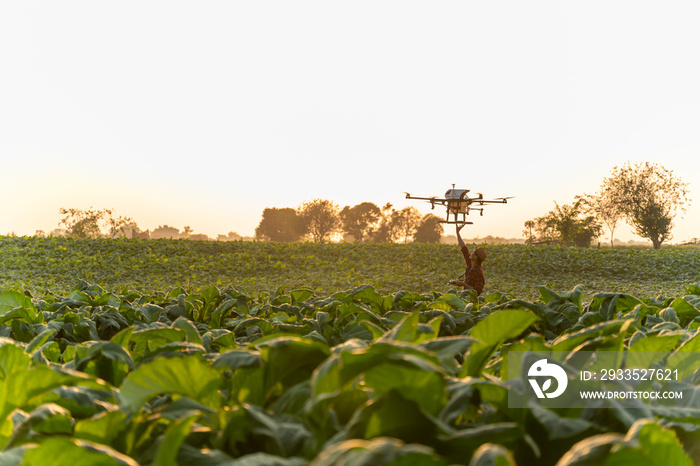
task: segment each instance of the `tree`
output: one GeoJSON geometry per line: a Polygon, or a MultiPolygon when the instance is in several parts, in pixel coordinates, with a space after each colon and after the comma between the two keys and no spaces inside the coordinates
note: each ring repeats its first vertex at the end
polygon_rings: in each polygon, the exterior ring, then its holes
{"type": "Polygon", "coordinates": [[[580,200],[571,205],[565,205],[561,206],[555,202],[555,209],[543,216],[533,219],[535,233],[539,241],[543,241],[560,242],[566,245],[574,245],[584,247],[590,246],[591,242],[602,233],[602,227],[593,215],[586,216],[583,210],[582,202],[580,200]]]}
{"type": "Polygon", "coordinates": [[[526,230],[523,230],[523,235],[528,237],[527,238],[526,243],[530,245],[533,241],[532,229],[535,228],[535,223],[533,220],[529,220],[524,223],[526,230]]]}
{"type": "Polygon", "coordinates": [[[242,240],[242,236],[236,232],[229,231],[227,235],[225,235],[219,234],[217,237],[217,241],[238,241],[242,240]]]}
{"type": "Polygon", "coordinates": [[[151,238],[156,239],[176,239],[180,237],[180,232],[178,228],[170,226],[166,224],[167,225],[161,225],[154,229],[150,236],[151,238]]]}
{"type": "Polygon", "coordinates": [[[305,231],[309,234],[314,242],[322,242],[340,230],[340,225],[339,208],[334,202],[327,200],[319,199],[303,202],[298,208],[299,214],[302,218],[305,231]]]}
{"type": "Polygon", "coordinates": [[[619,204],[616,201],[612,194],[612,190],[609,187],[603,186],[600,192],[592,195],[585,194],[576,198],[581,200],[584,207],[589,212],[593,214],[606,225],[610,232],[610,237],[611,247],[614,247],[614,232],[618,223],[624,216],[619,204]]]}
{"type": "Polygon", "coordinates": [[[353,236],[356,241],[361,242],[369,237],[377,229],[382,217],[382,213],[378,206],[370,202],[364,202],[352,207],[346,206],[340,211],[339,216],[343,231],[348,234],[353,236]]]}
{"type": "Polygon", "coordinates": [[[381,218],[379,222],[379,227],[371,232],[370,231],[369,237],[370,241],[377,243],[385,243],[393,241],[394,231],[391,231],[396,228],[392,225],[391,218],[391,213],[394,211],[392,203],[386,203],[381,209],[381,218]]]}
{"type": "Polygon", "coordinates": [[[426,214],[421,220],[413,236],[415,242],[431,243],[435,243],[439,242],[442,236],[443,230],[441,219],[433,214],[426,214]]]}
{"type": "Polygon", "coordinates": [[[133,221],[129,217],[116,216],[112,209],[95,210],[91,207],[87,210],[72,208],[68,209],[60,208],[59,213],[65,217],[59,222],[59,226],[64,226],[67,232],[67,236],[78,238],[97,238],[103,236],[114,237],[133,221]]]}
{"type": "Polygon", "coordinates": [[[681,179],[673,175],[673,171],[659,165],[646,162],[632,165],[628,162],[623,167],[614,167],[610,177],[603,180],[603,187],[609,190],[612,201],[617,204],[629,224],[633,227],[636,234],[651,241],[655,249],[659,249],[664,241],[672,239],[673,219],[679,209],[685,213],[685,205],[689,203],[688,192],[688,183],[684,183],[681,179]]]}
{"type": "Polygon", "coordinates": [[[405,243],[415,232],[421,220],[421,216],[418,210],[414,206],[402,208],[400,211],[392,210],[390,218],[390,237],[393,241],[397,241],[401,238],[403,238],[405,243]]]}
{"type": "Polygon", "coordinates": [[[266,208],[263,212],[261,222],[255,230],[255,238],[263,240],[281,242],[289,242],[298,241],[304,233],[303,221],[294,208],[266,208]]]}

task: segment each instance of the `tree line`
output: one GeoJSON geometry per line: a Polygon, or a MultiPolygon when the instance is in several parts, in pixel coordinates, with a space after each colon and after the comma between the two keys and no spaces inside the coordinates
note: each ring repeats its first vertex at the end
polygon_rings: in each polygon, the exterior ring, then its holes
{"type": "Polygon", "coordinates": [[[614,232],[620,221],[624,221],[630,225],[638,236],[650,240],[655,249],[659,249],[662,243],[673,238],[672,231],[674,218],[679,210],[685,212],[685,206],[690,203],[688,185],[663,166],[647,162],[634,164],[627,163],[623,166],[613,168],[609,177],[603,179],[599,191],[593,194],[577,195],[573,204],[561,205],[555,202],[555,209],[540,217],[526,221],[523,233],[529,244],[550,243],[558,243],[566,245],[589,246],[603,234],[604,228],[609,229],[611,246],[614,244],[614,232]]]}
{"type": "Polygon", "coordinates": [[[370,202],[363,202],[354,206],[346,206],[341,209],[336,203],[323,199],[314,199],[303,203],[297,208],[264,208],[261,221],[255,231],[255,239],[267,241],[288,242],[307,240],[318,242],[328,241],[335,235],[343,235],[344,241],[367,242],[416,242],[435,243],[440,241],[443,231],[440,218],[432,214],[421,215],[415,207],[407,207],[397,211],[389,202],[381,208],[370,202]]]}
{"type": "MultiPolygon", "coordinates": [[[[345,241],[370,242],[417,242],[434,243],[440,241],[443,231],[439,218],[432,214],[422,216],[414,206],[397,210],[389,203],[380,208],[375,203],[367,202],[341,209],[333,202],[322,198],[303,202],[298,208],[264,208],[261,221],[255,231],[255,239],[263,241],[289,242],[300,241],[325,242],[338,235],[342,235],[345,241]]],[[[63,235],[78,238],[90,238],[126,236],[136,238],[159,238],[211,240],[207,235],[194,233],[188,225],[183,230],[167,225],[162,225],[152,231],[141,231],[132,218],[118,215],[111,209],[91,209],[60,208],[59,213],[64,216],[59,223],[63,235]]],[[[228,241],[246,239],[234,232],[217,236],[217,241],[228,241]]]]}
{"type": "MultiPolygon", "coordinates": [[[[91,206],[89,209],[65,208],[60,208],[59,213],[64,216],[59,223],[59,228],[49,233],[50,236],[65,236],[77,238],[114,238],[124,236],[131,238],[213,240],[206,235],[194,232],[190,226],[185,226],[182,231],[176,227],[168,225],[160,225],[152,231],[148,230],[142,231],[131,217],[117,215],[113,209],[95,209],[91,206]]],[[[219,234],[216,241],[231,241],[247,239],[253,239],[243,237],[235,232],[230,232],[226,235],[219,234]]],[[[36,232],[44,236],[43,230],[36,232]]]]}

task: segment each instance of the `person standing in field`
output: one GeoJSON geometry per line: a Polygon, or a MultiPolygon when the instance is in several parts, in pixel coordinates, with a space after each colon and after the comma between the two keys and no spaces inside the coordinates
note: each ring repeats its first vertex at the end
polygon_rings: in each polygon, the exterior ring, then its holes
{"type": "Polygon", "coordinates": [[[478,247],[474,251],[470,253],[468,248],[461,237],[460,232],[465,224],[456,225],[456,234],[461,251],[466,263],[466,267],[463,280],[450,280],[449,283],[454,285],[461,286],[466,289],[474,289],[479,296],[482,293],[485,283],[482,265],[487,256],[486,250],[482,247],[478,247]]]}

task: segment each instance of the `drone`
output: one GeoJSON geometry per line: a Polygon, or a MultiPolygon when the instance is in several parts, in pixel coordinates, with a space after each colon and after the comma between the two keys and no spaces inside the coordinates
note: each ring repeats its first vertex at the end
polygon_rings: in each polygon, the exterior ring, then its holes
{"type": "Polygon", "coordinates": [[[407,199],[413,199],[424,200],[431,203],[431,209],[434,209],[437,204],[446,207],[447,213],[446,218],[439,223],[456,224],[474,224],[466,220],[466,216],[472,211],[478,211],[482,217],[483,215],[484,206],[488,204],[506,204],[508,199],[513,197],[503,197],[492,200],[485,200],[482,193],[476,193],[478,197],[470,197],[468,194],[470,190],[466,189],[455,189],[455,185],[452,183],[452,189],[448,189],[443,198],[435,197],[415,197],[405,192],[407,199]],[[449,220],[452,213],[453,220],[449,220]]]}

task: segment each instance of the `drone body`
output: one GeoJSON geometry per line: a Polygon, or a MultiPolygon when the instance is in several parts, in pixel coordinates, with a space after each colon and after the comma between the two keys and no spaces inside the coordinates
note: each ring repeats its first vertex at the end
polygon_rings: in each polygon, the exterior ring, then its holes
{"type": "Polygon", "coordinates": [[[440,223],[457,224],[470,224],[474,223],[466,220],[466,216],[472,211],[479,211],[482,216],[484,205],[491,204],[505,204],[510,197],[498,198],[494,200],[484,200],[482,193],[476,193],[478,197],[470,197],[468,194],[470,190],[466,189],[455,189],[453,184],[453,188],[447,190],[443,198],[436,197],[418,197],[412,196],[408,193],[405,193],[407,199],[413,199],[424,200],[431,203],[431,209],[434,209],[437,204],[446,207],[446,219],[440,223]],[[452,214],[453,219],[449,220],[452,214]]]}

